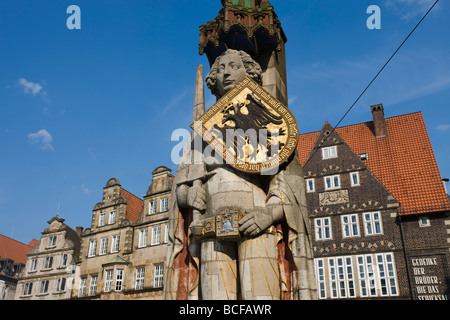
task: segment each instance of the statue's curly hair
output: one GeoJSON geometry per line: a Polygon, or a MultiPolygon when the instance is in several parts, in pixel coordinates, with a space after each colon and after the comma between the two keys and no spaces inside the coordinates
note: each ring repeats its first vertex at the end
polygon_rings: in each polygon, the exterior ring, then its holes
{"type": "Polygon", "coordinates": [[[217,57],[214,63],[211,67],[210,71],[206,77],[206,82],[209,89],[210,89],[212,94],[218,97],[220,94],[218,90],[216,85],[217,77],[217,70],[220,60],[220,58],[228,54],[238,54],[242,61],[248,76],[262,86],[262,70],[258,62],[252,59],[252,57],[244,51],[237,50],[231,49],[227,49],[224,53],[217,57]]]}

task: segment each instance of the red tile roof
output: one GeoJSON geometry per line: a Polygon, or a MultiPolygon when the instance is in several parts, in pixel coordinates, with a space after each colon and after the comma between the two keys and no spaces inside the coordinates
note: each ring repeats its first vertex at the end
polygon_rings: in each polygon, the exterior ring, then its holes
{"type": "Polygon", "coordinates": [[[127,209],[126,218],[130,220],[135,224],[139,215],[142,211],[144,202],[138,197],[134,195],[126,190],[122,188],[120,190],[120,196],[127,199],[127,209]]]}
{"type": "MultiPolygon", "coordinates": [[[[337,128],[336,131],[353,150],[356,154],[367,153],[369,159],[364,161],[366,165],[400,203],[399,213],[403,215],[410,214],[430,213],[450,210],[450,204],[444,188],[442,180],[425,124],[423,117],[421,112],[409,114],[385,119],[388,132],[387,137],[375,138],[373,121],[337,128]]],[[[304,164],[313,147],[320,131],[300,135],[298,150],[300,162],[304,164]]]]}
{"type": "Polygon", "coordinates": [[[29,246],[33,247],[39,243],[39,241],[35,239],[31,240],[28,244],[28,246],[29,246]]]}
{"type": "MultiPolygon", "coordinates": [[[[33,246],[34,245],[27,245],[3,235],[0,235],[0,258],[7,258],[12,260],[16,263],[21,263],[25,264],[27,259],[27,255],[33,246]]],[[[34,239],[30,243],[31,244],[33,243],[36,244],[40,242],[34,239]]]]}

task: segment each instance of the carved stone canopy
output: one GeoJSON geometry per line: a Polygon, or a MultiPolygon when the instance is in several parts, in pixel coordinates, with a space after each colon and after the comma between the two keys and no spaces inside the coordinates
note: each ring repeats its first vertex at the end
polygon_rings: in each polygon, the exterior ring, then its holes
{"type": "Polygon", "coordinates": [[[281,50],[282,44],[286,43],[287,39],[282,29],[281,24],[274,10],[269,1],[265,0],[221,0],[223,6],[218,15],[214,20],[208,22],[200,27],[200,36],[199,51],[200,55],[206,53],[211,66],[218,56],[228,49],[243,50],[255,58],[261,55],[268,54],[275,50],[281,50]]]}

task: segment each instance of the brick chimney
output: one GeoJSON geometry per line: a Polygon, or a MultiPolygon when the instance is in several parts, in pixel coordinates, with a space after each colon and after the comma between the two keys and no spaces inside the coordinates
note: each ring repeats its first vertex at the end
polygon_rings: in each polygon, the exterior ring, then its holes
{"type": "Polygon", "coordinates": [[[378,104],[376,105],[372,105],[371,108],[373,117],[374,129],[375,137],[377,138],[386,137],[387,135],[387,130],[386,123],[384,115],[384,109],[382,104],[378,104]]]}
{"type": "Polygon", "coordinates": [[[81,238],[81,236],[83,232],[83,227],[79,227],[81,226],[77,227],[76,228],[76,232],[81,238]]]}

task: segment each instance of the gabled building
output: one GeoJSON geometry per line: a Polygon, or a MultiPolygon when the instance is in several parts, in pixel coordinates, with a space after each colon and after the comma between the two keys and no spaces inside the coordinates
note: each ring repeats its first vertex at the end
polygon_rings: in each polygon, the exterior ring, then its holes
{"type": "Polygon", "coordinates": [[[85,230],[82,235],[82,242],[81,259],[77,267],[73,296],[77,299],[95,299],[108,300],[131,299],[160,299],[162,295],[163,264],[166,256],[167,240],[168,206],[172,179],[169,168],[159,167],[153,173],[152,182],[143,200],[122,188],[119,181],[113,178],[108,181],[103,191],[103,200],[94,206],[91,227],[85,230]]]}
{"type": "Polygon", "coordinates": [[[300,135],[298,148],[300,160],[303,164],[308,193],[307,197],[313,230],[316,270],[320,299],[362,298],[429,299],[447,299],[450,255],[450,205],[442,181],[423,118],[420,112],[385,119],[382,104],[372,107],[373,121],[334,129],[327,122],[321,131],[300,135]]]}
{"type": "MultiPolygon", "coordinates": [[[[109,296],[111,292],[122,292],[124,266],[130,263],[126,257],[132,252],[133,240],[133,226],[143,206],[143,200],[121,187],[119,180],[111,178],[104,187],[102,201],[96,204],[93,210],[91,227],[85,229],[81,237],[82,241],[80,261],[77,266],[76,279],[73,292],[74,298],[82,298],[99,299],[104,291],[109,296]],[[104,266],[113,268],[115,272],[104,277],[104,266]],[[110,285],[114,278],[114,288],[110,285]]],[[[115,296],[111,298],[119,298],[115,296]]]]}
{"type": "Polygon", "coordinates": [[[48,221],[49,227],[42,232],[41,240],[28,253],[25,267],[20,274],[15,297],[16,300],[67,300],[71,298],[72,290],[74,279],[75,264],[79,258],[81,241],[79,232],[73,230],[64,223],[65,220],[58,217],[55,217],[48,221]]]}
{"type": "Polygon", "coordinates": [[[133,252],[129,257],[131,262],[127,284],[127,288],[124,292],[126,299],[162,299],[163,286],[164,264],[166,259],[168,243],[168,223],[169,215],[168,208],[172,186],[173,177],[169,168],[162,166],[155,169],[152,173],[152,181],[144,197],[144,203],[143,208],[134,226],[134,235],[133,252]]]}
{"type": "Polygon", "coordinates": [[[25,266],[28,252],[39,242],[37,240],[33,239],[28,245],[0,234],[0,300],[13,300],[15,296],[18,276],[25,266]]]}

